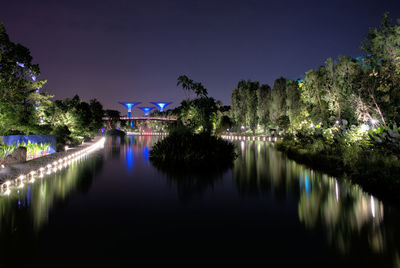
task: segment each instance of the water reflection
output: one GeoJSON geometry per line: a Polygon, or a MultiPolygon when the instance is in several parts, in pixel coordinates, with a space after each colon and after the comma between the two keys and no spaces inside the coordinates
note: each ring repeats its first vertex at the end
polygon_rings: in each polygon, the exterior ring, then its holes
{"type": "Polygon", "coordinates": [[[186,174],[182,173],[175,173],[173,172],[169,173],[164,170],[161,172],[165,173],[166,172],[168,184],[172,187],[176,187],[177,191],[178,197],[181,203],[187,203],[195,199],[199,199],[209,190],[214,188],[215,184],[222,180],[222,177],[225,170],[219,171],[215,171],[212,173],[200,173],[196,174],[190,173],[186,174]]]}
{"type": "Polygon", "coordinates": [[[253,239],[264,244],[263,252],[288,259],[291,264],[297,265],[300,256],[307,260],[329,257],[329,261],[348,264],[362,262],[374,267],[395,266],[400,264],[400,235],[397,230],[400,225],[400,219],[398,210],[381,202],[358,187],[344,180],[330,177],[289,160],[274,149],[272,144],[260,141],[236,141],[241,151],[232,168],[213,172],[205,169],[203,173],[190,174],[177,170],[157,171],[146,158],[146,153],[159,137],[129,136],[124,138],[108,138],[103,152],[92,154],[67,168],[39,179],[7,197],[0,198],[0,252],[5,256],[19,257],[19,253],[39,248],[38,252],[47,257],[49,252],[63,254],[74,248],[75,253],[90,254],[90,261],[96,260],[100,252],[105,252],[114,260],[120,257],[126,241],[134,241],[142,246],[140,236],[153,245],[162,242],[176,242],[178,236],[186,239],[184,244],[191,248],[197,245],[199,240],[207,243],[241,241],[234,245],[254,246],[253,239]],[[83,199],[75,193],[86,194],[83,199]]]}
{"type": "MultiPolygon", "coordinates": [[[[240,157],[236,161],[232,173],[234,181],[240,193],[248,195],[269,195],[282,202],[291,202],[291,200],[298,200],[298,218],[308,230],[323,228],[326,239],[330,245],[334,246],[343,253],[357,252],[362,246],[367,251],[373,253],[380,253],[386,250],[386,246],[399,243],[391,237],[398,237],[391,228],[392,236],[387,234],[384,222],[385,210],[382,202],[362,191],[360,187],[345,180],[340,180],[315,171],[288,159],[274,149],[272,144],[260,141],[246,142],[241,141],[240,146],[242,151],[240,157]]],[[[396,256],[395,252],[390,256],[396,256]]]]}
{"type": "Polygon", "coordinates": [[[91,155],[72,163],[70,167],[45,176],[41,179],[23,188],[13,192],[9,196],[0,198],[0,237],[2,241],[0,248],[6,245],[5,241],[12,239],[16,236],[28,239],[31,235],[36,233],[48,222],[49,214],[53,207],[60,203],[64,202],[73,192],[79,192],[85,194],[89,191],[95,175],[103,165],[103,155],[91,155]]]}

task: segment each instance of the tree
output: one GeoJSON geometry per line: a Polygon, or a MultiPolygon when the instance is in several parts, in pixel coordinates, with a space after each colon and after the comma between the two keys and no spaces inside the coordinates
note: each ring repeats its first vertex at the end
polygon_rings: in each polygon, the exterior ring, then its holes
{"type": "Polygon", "coordinates": [[[265,84],[262,84],[257,90],[257,110],[258,124],[262,125],[264,130],[264,135],[266,132],[266,128],[270,121],[269,120],[269,109],[271,93],[271,89],[269,85],[265,84]]]}
{"type": "Polygon", "coordinates": [[[207,96],[207,90],[201,83],[195,82],[184,75],[178,77],[178,81],[177,85],[181,85],[184,90],[192,91],[196,94],[197,98],[192,100],[183,100],[179,109],[179,119],[183,124],[187,126],[192,130],[196,132],[202,132],[206,133],[211,134],[212,130],[216,128],[217,112],[217,104],[215,100],[207,96]]]}
{"type": "Polygon", "coordinates": [[[247,109],[247,113],[246,117],[247,121],[247,125],[249,126],[253,133],[254,135],[257,125],[258,121],[257,110],[257,103],[258,105],[257,96],[257,91],[259,87],[259,82],[251,82],[249,79],[246,84],[246,88],[245,90],[247,97],[246,96],[247,103],[246,101],[247,109]]]}
{"type": "Polygon", "coordinates": [[[271,94],[271,104],[269,107],[269,112],[270,120],[276,125],[277,120],[282,116],[287,114],[286,113],[287,109],[286,104],[286,79],[282,77],[279,78],[274,81],[273,91],[272,89],[271,94]]]}
{"type": "MultiPolygon", "coordinates": [[[[287,79],[286,86],[286,94],[285,92],[286,97],[285,102],[286,100],[287,113],[286,113],[288,118],[289,124],[289,125],[292,129],[292,130],[296,129],[302,120],[302,109],[304,108],[301,102],[300,97],[300,90],[298,85],[298,81],[288,80],[287,79]]],[[[281,127],[283,126],[281,123],[281,127]]]]}
{"type": "Polygon", "coordinates": [[[37,79],[40,73],[38,64],[33,64],[29,49],[21,45],[11,42],[3,25],[0,22],[0,88],[2,89],[0,93],[0,134],[14,133],[12,132],[29,134],[39,123],[34,121],[37,118],[36,113],[34,98],[38,99],[39,95],[35,94],[47,81],[37,79]]]}
{"type": "Polygon", "coordinates": [[[382,123],[386,126],[386,116],[389,121],[400,121],[400,106],[397,104],[400,103],[400,93],[398,89],[400,88],[400,25],[393,25],[391,20],[386,12],[381,19],[380,29],[372,28],[366,37],[361,47],[367,54],[365,58],[365,67],[370,79],[366,79],[365,87],[376,111],[382,123]]]}
{"type": "Polygon", "coordinates": [[[241,126],[245,125],[244,128],[246,125],[247,121],[246,117],[247,113],[247,96],[245,93],[246,81],[242,80],[241,80],[233,91],[232,93],[231,100],[232,107],[231,111],[233,119],[238,128],[241,130],[241,126]]]}
{"type": "Polygon", "coordinates": [[[120,120],[120,112],[116,110],[105,110],[105,114],[109,119],[110,124],[113,129],[117,128],[116,127],[117,122],[120,120]]]}
{"type": "Polygon", "coordinates": [[[195,82],[187,77],[186,75],[182,75],[178,77],[178,79],[177,86],[181,85],[183,89],[188,91],[191,92],[191,91],[195,93],[197,97],[207,97],[208,93],[206,88],[200,83],[199,82],[195,82]]]}
{"type": "Polygon", "coordinates": [[[89,126],[90,131],[95,133],[99,131],[101,128],[103,124],[104,111],[103,108],[102,104],[97,100],[95,99],[91,99],[93,100],[90,100],[89,106],[91,114],[91,120],[89,126]]]}

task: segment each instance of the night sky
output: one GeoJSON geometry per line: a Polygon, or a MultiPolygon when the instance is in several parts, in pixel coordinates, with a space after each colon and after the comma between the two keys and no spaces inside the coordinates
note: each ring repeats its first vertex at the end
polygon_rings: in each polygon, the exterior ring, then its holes
{"type": "Polygon", "coordinates": [[[175,107],[185,96],[184,91],[176,86],[176,80],[179,75],[185,74],[195,81],[201,82],[208,89],[209,95],[230,105],[230,94],[240,79],[249,79],[272,85],[274,80],[281,76],[291,79],[298,79],[309,69],[318,67],[329,57],[344,55],[359,56],[362,52],[359,47],[370,27],[378,27],[383,12],[388,12],[392,18],[400,18],[400,1],[386,1],[382,0],[366,1],[221,1],[215,0],[187,1],[126,1],[120,0],[104,1],[100,0],[94,1],[72,0],[24,1],[0,0],[0,20],[5,26],[11,40],[29,48],[34,59],[41,67],[41,78],[49,80],[44,90],[55,95],[55,100],[73,96],[77,93],[85,101],[95,97],[108,109],[117,109],[127,113],[117,101],[140,101],[146,106],[151,101],[173,101],[175,107]]]}

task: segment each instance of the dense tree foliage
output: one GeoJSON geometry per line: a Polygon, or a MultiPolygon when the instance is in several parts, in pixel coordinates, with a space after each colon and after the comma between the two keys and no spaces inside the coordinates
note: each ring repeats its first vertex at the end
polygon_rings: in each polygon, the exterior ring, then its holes
{"type": "Polygon", "coordinates": [[[175,109],[175,113],[180,121],[187,127],[193,131],[199,133],[199,132],[210,133],[216,128],[217,119],[218,103],[212,97],[208,97],[208,93],[206,88],[199,82],[195,82],[184,75],[178,77],[178,81],[177,85],[181,85],[183,89],[189,92],[189,95],[193,95],[193,92],[198,98],[191,99],[189,98],[181,102],[181,105],[175,109]]]}
{"type": "Polygon", "coordinates": [[[51,134],[56,134],[58,143],[63,144],[68,144],[79,143],[86,139],[95,135],[98,133],[103,124],[102,118],[104,114],[103,108],[100,102],[95,99],[91,99],[89,103],[82,101],[78,95],[76,95],[71,99],[58,100],[49,103],[45,110],[42,122],[43,125],[47,125],[51,130],[51,134]]]}
{"type": "Polygon", "coordinates": [[[295,134],[318,126],[324,128],[333,127],[337,124],[356,127],[364,125],[363,129],[381,126],[392,126],[400,123],[400,26],[392,24],[390,18],[385,14],[379,29],[372,29],[362,44],[362,49],[366,52],[365,56],[355,58],[349,57],[340,57],[336,60],[330,58],[320,67],[306,72],[304,78],[296,81],[280,78],[275,81],[272,89],[267,85],[260,86],[258,82],[246,81],[240,81],[232,93],[232,104],[231,117],[235,124],[237,130],[244,129],[249,129],[254,133],[257,127],[267,129],[277,129],[281,132],[287,132],[295,134]]]}
{"type": "Polygon", "coordinates": [[[101,103],[94,99],[87,103],[81,100],[77,95],[71,99],[51,101],[52,95],[40,92],[40,90],[47,81],[39,79],[40,71],[39,66],[33,63],[29,49],[19,44],[12,43],[9,38],[3,25],[0,25],[0,135],[21,134],[56,134],[58,145],[80,143],[85,139],[96,134],[103,125],[102,119],[104,112],[101,103]]]}
{"type": "Polygon", "coordinates": [[[0,114],[0,135],[12,133],[30,133],[33,128],[37,132],[36,123],[39,116],[35,105],[37,102],[46,101],[48,97],[37,92],[47,81],[37,79],[40,73],[39,66],[32,63],[32,58],[30,54],[29,49],[19,44],[16,44],[11,41],[3,25],[0,22],[0,114]]]}

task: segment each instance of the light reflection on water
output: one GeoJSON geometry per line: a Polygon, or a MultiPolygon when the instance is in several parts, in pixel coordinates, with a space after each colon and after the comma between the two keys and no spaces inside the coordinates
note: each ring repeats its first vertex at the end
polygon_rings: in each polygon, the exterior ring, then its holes
{"type": "Polygon", "coordinates": [[[102,157],[97,156],[85,157],[74,162],[67,168],[45,176],[21,189],[14,191],[8,196],[4,196],[0,198],[0,238],[7,239],[9,235],[12,235],[14,229],[24,229],[31,224],[33,233],[40,231],[41,227],[48,222],[49,213],[55,204],[66,199],[73,192],[77,190],[85,192],[90,188],[94,174],[102,165],[102,157]],[[77,167],[84,161],[86,166],[79,168],[77,167]],[[20,218],[22,215],[23,219],[20,218]]]}
{"type": "MultiPolygon", "coordinates": [[[[250,195],[270,195],[279,200],[297,200],[299,221],[309,230],[316,229],[322,227],[327,241],[331,245],[335,247],[343,254],[351,254],[362,248],[369,252],[381,253],[387,250],[391,251],[394,262],[398,261],[397,250],[393,248],[393,244],[397,244],[395,237],[399,236],[394,229],[388,230],[384,223],[385,213],[385,208],[382,202],[364,191],[357,185],[351,184],[348,180],[334,178],[313,170],[288,159],[274,149],[272,144],[260,141],[248,142],[244,145],[242,140],[240,146],[242,152],[233,169],[233,178],[238,188],[240,193],[250,195]]],[[[398,217],[397,209],[387,208],[393,213],[398,217]]]]}
{"type": "MultiPolygon", "coordinates": [[[[389,263],[393,266],[400,265],[398,223],[400,217],[397,209],[383,203],[376,198],[362,191],[360,187],[340,178],[335,178],[313,170],[288,159],[281,153],[276,151],[271,143],[260,141],[236,141],[240,153],[231,170],[213,173],[209,172],[192,176],[157,173],[149,160],[149,150],[158,138],[149,136],[130,136],[123,138],[107,138],[104,150],[82,159],[67,168],[45,176],[6,197],[0,198],[0,236],[2,243],[0,250],[5,250],[6,245],[16,240],[24,241],[40,235],[41,230],[46,230],[53,211],[59,211],[58,207],[76,198],[76,192],[91,196],[90,189],[95,185],[102,185],[106,189],[110,187],[115,190],[106,197],[104,193],[92,198],[99,200],[114,197],[118,200],[121,196],[127,200],[123,210],[119,211],[117,205],[107,200],[103,202],[114,209],[116,214],[110,217],[121,217],[125,221],[124,211],[136,212],[141,211],[139,204],[146,206],[145,200],[151,204],[159,204],[151,209],[153,215],[164,215],[166,209],[175,218],[178,225],[182,216],[177,212],[184,208],[195,206],[194,210],[202,216],[198,227],[194,221],[193,228],[199,228],[206,223],[211,224],[219,213],[207,211],[219,207],[225,208],[226,220],[222,217],[217,219],[225,226],[231,224],[231,218],[240,219],[241,215],[235,215],[238,204],[243,204],[243,211],[252,211],[254,204],[268,214],[273,210],[283,210],[282,204],[292,210],[295,217],[287,217],[294,220],[281,228],[301,226],[310,234],[321,236],[327,245],[344,256],[360,254],[386,262],[384,266],[389,263]],[[111,174],[115,177],[108,176],[106,180],[96,181],[107,165],[116,165],[111,174]],[[130,183],[141,182],[130,189],[126,190],[130,185],[124,185],[120,188],[115,188],[111,181],[116,185],[121,182],[115,179],[126,176],[130,179],[121,181],[130,183]],[[161,202],[155,201],[165,194],[167,198],[161,202]],[[252,200],[259,200],[246,203],[249,197],[261,197],[252,200]],[[230,202],[215,198],[219,194],[230,202]],[[273,207],[266,206],[267,199],[273,207]],[[163,190],[154,193],[155,188],[163,190]],[[179,202],[173,200],[174,195],[179,202]]],[[[264,219],[258,214],[249,213],[249,230],[259,221],[266,226],[271,222],[283,220],[273,217],[264,219]]],[[[143,224],[145,226],[164,219],[161,216],[143,224]]],[[[146,216],[141,216],[128,223],[130,229],[136,230],[130,226],[146,216]]],[[[268,236],[265,240],[275,241],[268,236]]],[[[276,230],[284,232],[292,230],[276,230]]],[[[82,218],[83,222],[90,219],[82,218]]],[[[290,244],[295,241],[286,241],[290,244]]]]}

